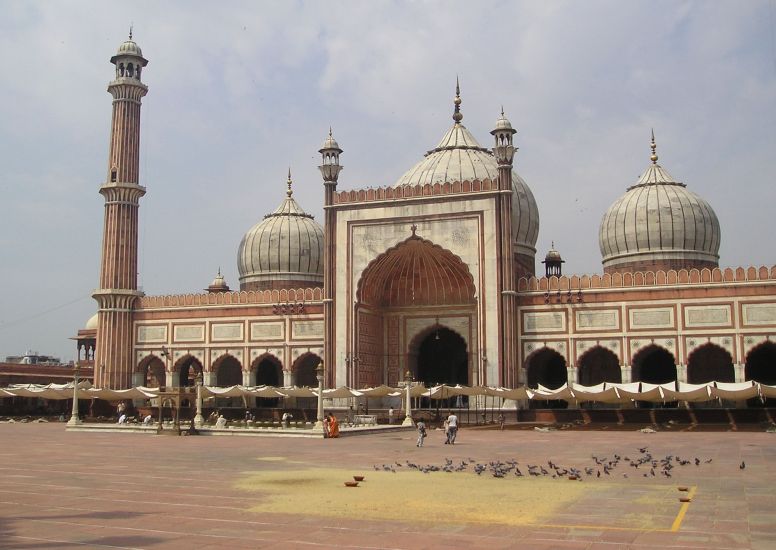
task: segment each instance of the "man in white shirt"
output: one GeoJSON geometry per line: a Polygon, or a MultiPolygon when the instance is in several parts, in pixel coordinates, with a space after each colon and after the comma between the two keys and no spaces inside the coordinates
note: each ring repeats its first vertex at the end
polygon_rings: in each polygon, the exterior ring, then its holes
{"type": "Polygon", "coordinates": [[[457,431],[458,426],[457,425],[458,420],[455,414],[451,413],[447,418],[449,434],[449,438],[450,444],[454,444],[456,439],[457,431]]]}

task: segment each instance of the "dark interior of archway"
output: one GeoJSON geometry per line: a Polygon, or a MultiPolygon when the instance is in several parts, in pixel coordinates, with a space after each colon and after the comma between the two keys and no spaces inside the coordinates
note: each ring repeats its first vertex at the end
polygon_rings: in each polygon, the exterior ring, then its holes
{"type": "Polygon", "coordinates": [[[745,376],[746,380],[754,380],[762,384],[771,385],[776,385],[776,344],[771,342],[767,342],[753,349],[748,355],[745,366],[745,376]]]}
{"type": "Polygon", "coordinates": [[[280,366],[277,361],[270,359],[263,359],[258,365],[256,371],[256,385],[261,386],[261,385],[274,386],[281,386],[282,382],[280,376],[280,366]]]}
{"type": "Polygon", "coordinates": [[[318,383],[316,375],[316,369],[320,361],[320,357],[313,355],[308,355],[299,361],[295,370],[295,385],[300,386],[304,386],[314,388],[318,388],[318,383]]]}
{"type": "Polygon", "coordinates": [[[593,386],[605,382],[609,382],[620,383],[622,380],[619,360],[613,352],[600,346],[596,346],[585,353],[580,358],[578,363],[579,375],[579,383],[586,386],[593,386]]]}
{"type": "MultiPolygon", "coordinates": [[[[565,359],[555,351],[550,349],[542,349],[530,358],[527,365],[527,385],[532,388],[537,388],[539,384],[548,389],[557,389],[567,382],[567,368],[565,359]]],[[[529,409],[562,409],[567,408],[568,402],[564,400],[530,400],[529,409]]]]}
{"type": "Polygon", "coordinates": [[[655,346],[645,349],[634,357],[633,363],[635,374],[633,381],[639,381],[654,384],[664,384],[677,380],[677,372],[674,358],[672,354],[664,349],[655,346]]]}
{"type": "Polygon", "coordinates": [[[725,350],[713,344],[707,344],[697,349],[691,353],[688,359],[687,370],[687,382],[693,384],[701,384],[713,381],[728,382],[735,382],[735,372],[730,354],[725,350]]]}
{"type": "Polygon", "coordinates": [[[217,387],[225,387],[243,384],[241,366],[237,360],[231,356],[227,356],[222,359],[217,368],[216,379],[217,387]]]}
{"type": "Polygon", "coordinates": [[[155,359],[150,362],[146,368],[144,385],[147,387],[161,387],[166,385],[166,375],[163,363],[159,359],[155,359]]]}
{"type": "Polygon", "coordinates": [[[417,367],[417,378],[428,387],[438,384],[456,385],[454,384],[468,385],[468,355],[465,341],[456,333],[444,327],[440,327],[431,333],[420,343],[418,350],[417,367]]]}
{"type": "MultiPolygon", "coordinates": [[[[269,358],[266,358],[259,363],[256,369],[256,386],[264,385],[277,387],[282,386],[281,367],[277,361],[269,358]]],[[[257,398],[257,405],[265,407],[277,407],[280,401],[279,398],[257,398]]]]}
{"type": "Polygon", "coordinates": [[[195,386],[195,379],[197,374],[202,372],[202,367],[195,358],[189,358],[180,366],[180,376],[179,385],[183,387],[195,386]]]}
{"type": "Polygon", "coordinates": [[[536,388],[539,384],[549,389],[557,389],[567,382],[567,369],[565,359],[555,351],[550,349],[543,349],[536,353],[529,361],[527,369],[527,385],[532,388],[536,388]]]}

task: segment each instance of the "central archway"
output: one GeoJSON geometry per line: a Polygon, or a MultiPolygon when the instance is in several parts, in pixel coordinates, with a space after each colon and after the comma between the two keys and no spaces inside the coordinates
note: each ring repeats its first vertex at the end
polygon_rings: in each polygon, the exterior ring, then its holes
{"type": "Polygon", "coordinates": [[[410,367],[416,378],[428,387],[440,384],[457,385],[469,385],[469,371],[467,346],[463,338],[455,332],[445,327],[438,327],[420,339],[416,345],[416,353],[411,353],[415,360],[414,368],[410,367]]]}
{"type": "Polygon", "coordinates": [[[632,373],[632,378],[635,383],[637,381],[654,384],[664,384],[677,381],[677,371],[674,356],[669,352],[663,348],[656,345],[650,345],[638,352],[633,358],[632,373]]]}
{"type": "Polygon", "coordinates": [[[578,368],[579,384],[586,386],[594,386],[606,382],[620,383],[622,380],[621,370],[618,357],[611,351],[601,346],[595,346],[584,353],[578,360],[578,368]]]}
{"type": "Polygon", "coordinates": [[[735,382],[735,373],[732,359],[730,353],[718,346],[712,343],[707,343],[697,348],[689,355],[687,363],[687,382],[693,384],[701,384],[714,381],[725,382],[735,382]]]}
{"type": "MultiPolygon", "coordinates": [[[[418,377],[423,376],[427,384],[440,382],[470,384],[467,345],[459,335],[439,325],[440,316],[453,314],[470,327],[476,327],[477,305],[475,281],[466,263],[451,251],[416,235],[413,225],[412,235],[378,256],[367,265],[358,281],[354,310],[356,319],[351,321],[357,328],[354,332],[354,353],[359,358],[358,373],[352,377],[360,386],[399,383],[408,368],[418,377]],[[424,318],[437,318],[436,330],[415,337],[411,343],[407,341],[405,331],[409,319],[424,318]],[[441,352],[447,360],[456,362],[444,367],[424,350],[433,346],[436,336],[453,347],[441,352]]],[[[465,333],[467,328],[456,327],[465,333]]]]}

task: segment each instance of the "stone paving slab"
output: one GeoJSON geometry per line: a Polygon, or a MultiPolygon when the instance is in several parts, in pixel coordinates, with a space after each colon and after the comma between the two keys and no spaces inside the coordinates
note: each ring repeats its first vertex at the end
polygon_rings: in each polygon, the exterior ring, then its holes
{"type": "Polygon", "coordinates": [[[462,429],[455,446],[444,445],[440,434],[432,432],[424,448],[417,449],[413,432],[391,432],[333,440],[277,438],[161,437],[114,433],[66,432],[59,424],[0,424],[0,548],[160,548],[364,549],[467,548],[657,548],[776,548],[776,434],[732,432],[662,433],[573,431],[544,432],[462,429]],[[494,479],[489,470],[477,477],[469,463],[464,471],[419,473],[406,463],[443,466],[448,459],[453,463],[517,460],[524,474],[530,464],[548,469],[547,461],[577,468],[594,467],[594,474],[575,481],[542,475],[494,479]],[[672,468],[670,478],[627,465],[623,458],[606,475],[591,457],[638,457],[643,446],[655,457],[680,456],[691,464],[672,468]],[[367,476],[364,486],[350,490],[340,484],[353,472],[367,476]],[[692,503],[679,503],[679,485],[691,488],[692,503]]]}

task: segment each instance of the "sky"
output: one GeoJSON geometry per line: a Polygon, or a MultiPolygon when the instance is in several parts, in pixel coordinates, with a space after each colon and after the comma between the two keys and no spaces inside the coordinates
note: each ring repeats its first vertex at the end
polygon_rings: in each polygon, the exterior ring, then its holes
{"type": "Polygon", "coordinates": [[[0,359],[30,350],[74,360],[74,335],[97,310],[91,295],[98,283],[104,201],[97,191],[106,178],[111,97],[105,90],[115,71],[109,60],[134,26],[134,38],[149,62],[142,76],[149,89],[142,106],[141,183],[148,190],[140,205],[139,282],[148,295],[200,292],[220,268],[231,288],[239,288],[236,251],[243,234],[282,202],[290,165],[297,202],[321,224],[323,193],[318,151],[330,128],[343,150],[339,190],[389,186],[438,142],[451,123],[456,76],[461,80],[463,122],[485,148],[492,146],[490,132],[502,108],[517,130],[515,168],[535,194],[540,214],[537,266],[553,241],[565,260],[564,273],[601,273],[598,227],[604,212],[649,165],[650,130],[654,128],[660,164],[713,206],[722,227],[720,266],[776,265],[773,213],[776,196],[776,0],[720,1],[547,1],[309,2],[83,1],[57,2],[4,0],[0,17],[0,163],[0,274],[9,286],[0,296],[0,359]]]}

